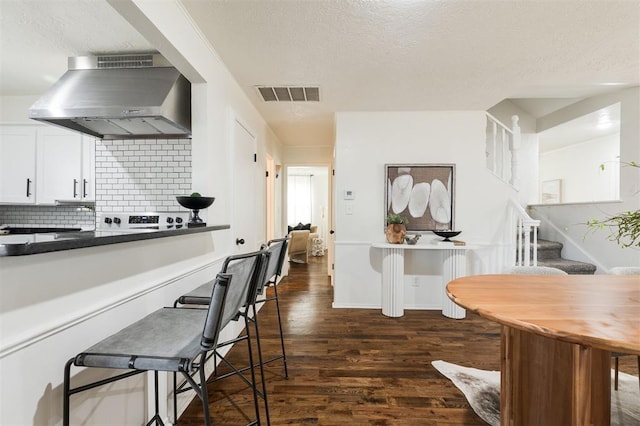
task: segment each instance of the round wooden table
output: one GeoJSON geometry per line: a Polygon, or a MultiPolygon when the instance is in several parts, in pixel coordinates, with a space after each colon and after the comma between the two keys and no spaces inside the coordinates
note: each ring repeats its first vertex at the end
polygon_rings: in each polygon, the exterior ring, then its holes
{"type": "Polygon", "coordinates": [[[610,351],[640,355],[640,276],[591,275],[481,275],[459,278],[447,284],[447,294],[457,304],[502,325],[501,350],[501,425],[610,425],[611,366],[610,351]]]}

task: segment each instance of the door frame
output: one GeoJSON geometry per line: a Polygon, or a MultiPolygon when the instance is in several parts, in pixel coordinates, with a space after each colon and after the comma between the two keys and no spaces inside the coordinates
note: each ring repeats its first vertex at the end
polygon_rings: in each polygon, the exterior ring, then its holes
{"type": "Polygon", "coordinates": [[[333,235],[329,233],[333,228],[333,208],[334,198],[333,194],[334,190],[333,185],[333,165],[330,163],[299,163],[296,162],[292,163],[284,163],[282,171],[283,178],[282,189],[282,207],[283,205],[282,219],[284,230],[288,225],[288,186],[289,168],[300,167],[323,168],[327,170],[327,196],[326,227],[325,244],[327,251],[328,270],[326,275],[332,275],[333,251],[333,235]]]}
{"type": "Polygon", "coordinates": [[[265,240],[269,241],[276,238],[276,219],[277,215],[276,208],[276,182],[277,174],[275,160],[269,153],[265,153],[265,168],[266,172],[265,191],[265,240]]]}

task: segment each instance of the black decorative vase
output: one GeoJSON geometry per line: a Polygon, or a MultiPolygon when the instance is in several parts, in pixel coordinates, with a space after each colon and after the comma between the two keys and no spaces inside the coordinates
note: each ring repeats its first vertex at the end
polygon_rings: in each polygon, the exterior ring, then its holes
{"type": "Polygon", "coordinates": [[[192,210],[192,216],[190,220],[187,225],[189,228],[196,227],[203,227],[207,225],[199,216],[199,211],[202,209],[207,208],[214,202],[215,198],[213,197],[203,197],[181,196],[177,196],[176,198],[179,204],[184,207],[188,209],[192,210]]]}

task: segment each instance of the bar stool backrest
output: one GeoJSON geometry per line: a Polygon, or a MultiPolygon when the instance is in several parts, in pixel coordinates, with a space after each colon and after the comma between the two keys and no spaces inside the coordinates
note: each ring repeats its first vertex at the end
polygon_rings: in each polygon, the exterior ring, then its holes
{"type": "Polygon", "coordinates": [[[217,345],[220,332],[222,328],[223,307],[225,306],[227,292],[230,287],[232,277],[228,274],[224,274],[218,273],[214,284],[203,331],[200,344],[202,350],[207,351],[212,350],[217,345]]]}
{"type": "MultiPolygon", "coordinates": [[[[280,276],[282,272],[282,268],[287,255],[287,251],[290,238],[288,236],[280,239],[270,240],[269,245],[277,244],[282,243],[277,261],[275,272],[275,276],[280,276]]],[[[274,275],[270,275],[269,278],[274,275]]]]}
{"type": "Polygon", "coordinates": [[[265,273],[265,278],[258,289],[258,293],[262,293],[264,287],[275,282],[278,276],[280,276],[287,250],[288,238],[283,238],[281,239],[273,240],[269,241],[268,246],[265,247],[266,251],[270,253],[269,260],[265,273]]]}
{"type": "Polygon", "coordinates": [[[243,312],[242,308],[252,304],[256,296],[258,285],[261,280],[261,276],[264,272],[264,264],[267,254],[262,251],[254,252],[231,256],[226,259],[223,265],[221,272],[232,276],[232,282],[226,296],[226,300],[221,321],[221,328],[224,328],[231,320],[237,320],[243,312]]]}

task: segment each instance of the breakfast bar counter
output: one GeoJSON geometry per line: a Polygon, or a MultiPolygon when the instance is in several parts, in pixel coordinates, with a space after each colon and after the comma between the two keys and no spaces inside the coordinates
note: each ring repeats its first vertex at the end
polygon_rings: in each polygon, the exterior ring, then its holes
{"type": "Polygon", "coordinates": [[[52,232],[43,233],[37,232],[30,234],[18,234],[0,235],[0,257],[7,256],[20,256],[99,246],[161,238],[228,229],[231,225],[213,225],[213,226],[173,229],[130,229],[118,231],[110,230],[83,231],[73,232],[62,232],[58,233],[52,232]]]}
{"type": "MultiPolygon", "coordinates": [[[[230,226],[219,225],[176,229],[100,230],[94,232],[65,232],[56,239],[54,233],[26,234],[30,241],[19,243],[20,234],[0,236],[13,242],[3,245],[4,255],[0,257],[0,367],[3,379],[0,384],[0,424],[46,424],[50,409],[39,410],[44,401],[50,401],[52,407],[61,407],[60,395],[63,378],[63,366],[71,355],[121,329],[163,306],[170,306],[177,297],[208,281],[220,271],[223,261],[235,249],[230,226]]],[[[133,379],[112,401],[117,405],[146,398],[145,381],[133,379]]],[[[96,403],[75,401],[80,412],[87,416],[94,412],[96,403]]],[[[144,424],[143,418],[119,420],[115,423],[144,424]]]]}

